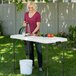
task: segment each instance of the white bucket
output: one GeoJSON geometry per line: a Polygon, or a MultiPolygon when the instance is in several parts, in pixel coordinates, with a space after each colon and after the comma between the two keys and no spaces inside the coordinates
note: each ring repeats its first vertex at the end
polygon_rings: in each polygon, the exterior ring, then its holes
{"type": "Polygon", "coordinates": [[[26,59],[18,61],[20,62],[20,73],[23,74],[29,75],[32,74],[32,65],[33,61],[29,59],[26,59]]]}

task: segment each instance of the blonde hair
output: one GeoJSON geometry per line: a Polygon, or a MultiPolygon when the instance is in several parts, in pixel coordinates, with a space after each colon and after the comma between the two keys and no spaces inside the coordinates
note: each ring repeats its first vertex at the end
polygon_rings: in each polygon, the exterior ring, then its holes
{"type": "Polygon", "coordinates": [[[27,10],[29,10],[29,6],[32,5],[34,10],[37,11],[37,4],[36,3],[32,1],[28,1],[27,4],[27,10]]]}

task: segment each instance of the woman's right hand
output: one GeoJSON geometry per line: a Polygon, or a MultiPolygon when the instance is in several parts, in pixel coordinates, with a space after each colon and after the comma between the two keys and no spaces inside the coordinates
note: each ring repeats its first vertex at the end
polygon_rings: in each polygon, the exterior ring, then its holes
{"type": "Polygon", "coordinates": [[[24,26],[26,26],[26,22],[24,20],[23,25],[24,26]]]}

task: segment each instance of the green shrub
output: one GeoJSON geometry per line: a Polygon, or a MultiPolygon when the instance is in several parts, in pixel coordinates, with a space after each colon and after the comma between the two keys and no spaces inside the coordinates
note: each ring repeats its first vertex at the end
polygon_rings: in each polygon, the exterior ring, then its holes
{"type": "Polygon", "coordinates": [[[70,26],[69,29],[69,39],[75,41],[76,41],[76,26],[70,26]]]}
{"type": "Polygon", "coordinates": [[[68,35],[64,32],[59,32],[57,35],[57,36],[62,37],[66,37],[67,39],[68,35]]]}
{"type": "Polygon", "coordinates": [[[76,47],[76,26],[72,26],[72,24],[69,28],[69,40],[73,41],[73,46],[76,47]]]}

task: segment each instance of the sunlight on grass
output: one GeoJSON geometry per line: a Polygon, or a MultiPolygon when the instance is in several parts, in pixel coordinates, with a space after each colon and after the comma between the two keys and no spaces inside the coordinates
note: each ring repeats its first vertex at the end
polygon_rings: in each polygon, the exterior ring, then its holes
{"type": "Polygon", "coordinates": [[[13,62],[16,60],[12,59],[12,63],[13,62]]]}
{"type": "Polygon", "coordinates": [[[3,76],[3,73],[0,72],[0,76],[3,76]]]}
{"type": "Polygon", "coordinates": [[[6,48],[2,49],[1,50],[0,52],[1,54],[6,52],[6,48]]]}
{"type": "Polygon", "coordinates": [[[2,47],[4,48],[0,49],[0,54],[3,54],[9,52],[7,53],[11,54],[13,53],[12,49],[14,48],[12,47],[2,47]]]}
{"type": "Polygon", "coordinates": [[[22,45],[20,44],[15,47],[22,47],[22,45]]]}
{"type": "Polygon", "coordinates": [[[4,36],[0,36],[0,39],[4,38],[4,36]]]}
{"type": "Polygon", "coordinates": [[[24,75],[18,74],[15,76],[22,76],[24,75]]]}
{"type": "Polygon", "coordinates": [[[42,46],[42,48],[45,48],[45,46],[42,46]]]}
{"type": "Polygon", "coordinates": [[[54,57],[51,58],[56,61],[59,60],[58,56],[56,56],[54,57]]]}
{"type": "Polygon", "coordinates": [[[13,54],[13,51],[10,51],[9,54],[13,54]]]}
{"type": "Polygon", "coordinates": [[[65,53],[65,55],[68,59],[73,58],[73,54],[71,54],[65,53]]]}
{"type": "Polygon", "coordinates": [[[68,51],[68,53],[73,53],[73,51],[68,51]]]}
{"type": "Polygon", "coordinates": [[[53,58],[52,56],[52,60],[57,61],[55,62],[61,63],[61,61],[59,57],[58,56],[54,56],[53,58]]]}
{"type": "Polygon", "coordinates": [[[35,61],[37,61],[37,58],[35,58],[35,61]]]}
{"type": "Polygon", "coordinates": [[[51,58],[53,59],[53,60],[58,62],[59,61],[59,57],[57,56],[55,56],[51,58]]]}
{"type": "Polygon", "coordinates": [[[0,46],[11,46],[13,44],[11,43],[7,43],[3,44],[0,44],[0,46]]]}
{"type": "MultiPolygon", "coordinates": [[[[69,59],[74,57],[74,54],[73,56],[72,52],[67,53],[66,51],[64,54],[64,56],[67,56],[65,57],[69,59]]],[[[60,54],[61,55],[63,55],[62,51],[60,54]]]]}
{"type": "Polygon", "coordinates": [[[74,57],[73,52],[74,51],[67,51],[69,52],[65,53],[65,56],[69,59],[74,57]]]}
{"type": "Polygon", "coordinates": [[[5,59],[6,58],[2,56],[0,60],[2,62],[8,63],[7,62],[5,59]]]}
{"type": "Polygon", "coordinates": [[[11,44],[12,43],[6,43],[5,46],[7,46],[11,44]]]}
{"type": "Polygon", "coordinates": [[[1,56],[0,58],[0,62],[2,62],[7,63],[7,59],[6,61],[4,56],[1,56]]]}

